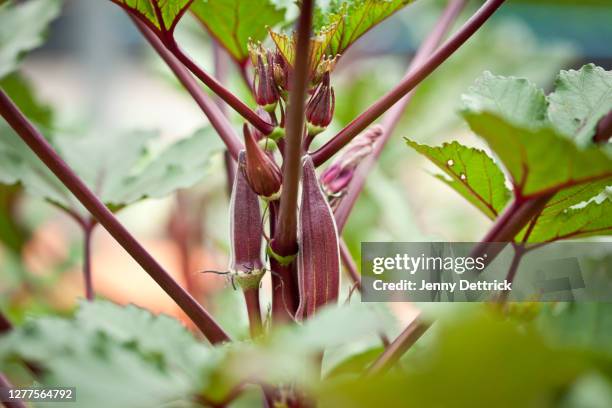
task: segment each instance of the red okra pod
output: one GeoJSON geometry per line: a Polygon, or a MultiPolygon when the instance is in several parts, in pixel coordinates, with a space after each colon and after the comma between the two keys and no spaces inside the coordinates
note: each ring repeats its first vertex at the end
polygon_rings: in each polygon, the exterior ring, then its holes
{"type": "Polygon", "coordinates": [[[248,284],[249,277],[253,278],[253,285],[257,289],[263,270],[262,251],[263,229],[260,206],[258,196],[251,188],[245,176],[246,156],[245,151],[240,151],[238,159],[238,166],[235,177],[230,204],[230,231],[231,253],[229,269],[240,286],[244,289],[243,283],[248,284]]]}
{"type": "Polygon", "coordinates": [[[312,159],[308,155],[303,161],[302,194],[298,220],[299,248],[297,261],[300,302],[297,314],[298,318],[305,319],[315,314],[318,309],[327,304],[336,302],[339,294],[340,267],[339,244],[338,234],[333,213],[319,184],[312,159]]]}

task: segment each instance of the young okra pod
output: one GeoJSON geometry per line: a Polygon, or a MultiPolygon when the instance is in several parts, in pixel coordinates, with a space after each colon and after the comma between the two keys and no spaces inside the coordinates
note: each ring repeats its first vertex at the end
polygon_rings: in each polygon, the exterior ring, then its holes
{"type": "Polygon", "coordinates": [[[231,250],[229,270],[230,280],[243,290],[247,307],[251,333],[253,337],[258,336],[262,331],[261,313],[258,293],[260,282],[265,272],[262,257],[263,228],[259,200],[258,196],[251,188],[246,178],[244,168],[246,164],[246,153],[241,151],[238,158],[238,166],[234,181],[230,204],[230,232],[231,250]]]}
{"type": "Polygon", "coordinates": [[[307,156],[303,163],[302,188],[302,195],[298,221],[299,249],[297,261],[300,302],[297,314],[298,318],[305,319],[315,314],[318,309],[327,304],[336,302],[339,294],[340,266],[339,239],[333,213],[319,184],[314,165],[311,158],[307,156]]]}
{"type": "Polygon", "coordinates": [[[282,185],[282,177],[281,170],[270,155],[265,151],[259,145],[255,140],[248,126],[245,123],[243,130],[245,138],[246,154],[244,169],[247,181],[253,191],[264,199],[270,201],[275,200],[279,198],[282,185]]]}
{"type": "Polygon", "coordinates": [[[244,169],[246,165],[246,153],[241,151],[238,158],[238,166],[235,177],[230,204],[230,229],[231,251],[229,270],[235,274],[236,281],[244,290],[248,287],[258,287],[263,270],[262,251],[263,229],[259,199],[257,195],[250,186],[246,178],[244,169]],[[253,277],[252,282],[248,277],[253,277]]]}

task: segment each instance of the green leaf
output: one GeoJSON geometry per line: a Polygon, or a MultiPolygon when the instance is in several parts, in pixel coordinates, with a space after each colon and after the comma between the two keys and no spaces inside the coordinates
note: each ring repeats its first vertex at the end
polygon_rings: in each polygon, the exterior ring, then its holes
{"type": "MultiPolygon", "coordinates": [[[[0,123],[0,183],[7,184],[22,183],[28,193],[73,207],[76,203],[66,189],[15,133],[3,119],[0,123]]],[[[26,80],[17,74],[13,74],[1,80],[2,88],[7,94],[26,115],[36,121],[43,128],[51,126],[51,114],[48,108],[38,101],[33,93],[29,84],[26,80]]]]}
{"type": "Polygon", "coordinates": [[[0,87],[27,116],[31,121],[45,129],[51,128],[53,119],[53,113],[51,107],[43,103],[35,96],[30,82],[23,76],[16,72],[14,72],[0,79],[0,87]]]}
{"type": "Polygon", "coordinates": [[[270,336],[254,346],[248,347],[232,344],[223,365],[223,372],[237,383],[246,380],[258,379],[262,381],[289,383],[294,380],[304,384],[311,384],[317,381],[320,376],[320,370],[313,357],[326,349],[345,346],[349,343],[377,337],[377,334],[387,329],[393,323],[371,305],[356,303],[338,307],[326,307],[302,325],[291,325],[273,331],[270,336]]]}
{"type": "MultiPolygon", "coordinates": [[[[147,146],[157,134],[149,132],[137,132],[130,134],[115,133],[77,137],[70,135],[55,135],[52,141],[59,154],[69,165],[104,202],[112,208],[117,209],[144,198],[164,196],[180,188],[190,187],[205,177],[210,165],[210,158],[222,148],[221,142],[208,127],[191,136],[174,143],[157,155],[151,155],[147,146]]],[[[21,182],[29,193],[51,201],[60,206],[80,213],[85,211],[69,192],[17,136],[4,126],[0,128],[0,133],[11,132],[0,139],[0,182],[7,184],[21,182]]]]}
{"type": "Polygon", "coordinates": [[[569,238],[576,238],[609,233],[609,223],[604,215],[609,205],[607,200],[587,203],[600,193],[610,182],[610,168],[606,177],[605,162],[611,160],[603,151],[596,148],[581,149],[571,142],[562,140],[562,126],[555,122],[579,123],[579,127],[566,128],[566,135],[576,135],[576,141],[587,126],[591,128],[582,144],[588,146],[598,119],[609,111],[605,101],[611,88],[599,76],[607,74],[600,68],[590,65],[581,70],[562,73],[557,82],[557,90],[547,98],[541,90],[524,79],[498,77],[486,72],[463,98],[465,107],[470,112],[488,112],[505,121],[500,129],[492,130],[496,125],[491,125],[487,141],[495,143],[507,152],[496,151],[513,176],[515,186],[524,194],[523,189],[535,188],[554,189],[554,182],[563,189],[555,194],[539,216],[535,224],[525,229],[517,238],[521,241],[529,230],[528,242],[541,242],[569,238]],[[583,171],[594,170],[594,181],[588,183],[589,175],[579,175],[583,171]],[[605,104],[594,120],[590,119],[601,103],[605,104]],[[539,176],[536,187],[529,185],[529,176],[533,183],[537,172],[539,176]],[[556,125],[557,131],[552,130],[551,125],[556,125]],[[580,178],[588,182],[581,185],[580,178]],[[516,125],[513,129],[509,129],[510,124],[516,125]]]}
{"type": "Polygon", "coordinates": [[[0,361],[4,363],[17,360],[34,362],[44,368],[45,374],[41,380],[44,385],[55,385],[74,386],[77,390],[77,401],[74,407],[147,407],[188,401],[190,397],[197,394],[207,383],[217,352],[197,340],[179,323],[170,317],[153,315],[149,312],[134,306],[122,307],[108,302],[82,303],[76,318],[71,319],[49,318],[32,319],[0,339],[0,361]]]}
{"type": "Polygon", "coordinates": [[[408,145],[428,158],[451,178],[440,176],[437,177],[451,187],[490,218],[495,219],[510,199],[511,194],[505,184],[504,174],[496,164],[484,151],[464,146],[456,142],[446,143],[439,147],[431,147],[419,144],[410,140],[406,140],[408,145]]]}
{"type": "Polygon", "coordinates": [[[568,208],[563,211],[556,213],[552,212],[544,213],[538,217],[537,221],[530,234],[527,242],[532,242],[536,243],[557,241],[563,239],[571,239],[582,238],[592,236],[612,235],[612,199],[606,197],[602,200],[593,200],[584,206],[573,208],[568,208]]]}
{"type": "Polygon", "coordinates": [[[24,53],[40,46],[43,42],[48,25],[59,15],[62,2],[58,0],[30,0],[18,3],[13,1],[0,4],[0,78],[15,70],[20,59],[24,53]]]}
{"type": "Polygon", "coordinates": [[[475,406],[490,407],[552,407],[561,391],[574,380],[593,366],[580,352],[550,347],[533,327],[526,327],[492,314],[482,312],[459,315],[452,320],[437,323],[430,329],[427,347],[415,350],[403,360],[405,370],[394,370],[382,376],[350,377],[324,382],[318,391],[318,407],[350,407],[354,408],[379,407],[393,408],[410,407],[447,407],[470,408],[475,406]]]}
{"type": "Polygon", "coordinates": [[[590,63],[579,70],[562,71],[556,81],[555,90],[549,97],[550,104],[549,111],[549,119],[558,131],[571,137],[580,145],[587,145],[591,143],[599,120],[612,110],[612,71],[607,71],[590,63]]]}
{"type": "Polygon", "coordinates": [[[159,32],[167,32],[171,33],[184,13],[194,0],[110,0],[134,14],[151,26],[159,32]]]}
{"type": "Polygon", "coordinates": [[[114,189],[110,190],[107,201],[116,205],[133,202],[143,198],[162,197],[171,193],[178,189],[190,187],[202,180],[211,169],[211,158],[223,150],[223,143],[211,127],[207,127],[198,131],[193,135],[174,143],[150,160],[146,161],[145,165],[127,177],[123,183],[117,185],[114,189]]]}
{"type": "Polygon", "coordinates": [[[588,146],[591,142],[597,125],[600,119],[612,110],[612,71],[607,71],[590,63],[577,71],[561,71],[555,85],[555,91],[546,97],[543,91],[525,79],[495,76],[486,71],[463,98],[467,110],[493,112],[516,124],[528,127],[535,127],[551,125],[560,133],[574,140],[579,146],[588,146]]]}
{"type": "Polygon", "coordinates": [[[606,235],[610,233],[610,227],[612,219],[604,208],[610,204],[604,202],[608,185],[612,183],[610,178],[598,181],[580,185],[562,190],[554,195],[547,203],[542,211],[533,222],[522,230],[515,239],[519,242],[525,241],[531,243],[554,241],[561,239],[586,237],[592,235],[606,235]],[[525,239],[527,232],[529,236],[525,239]]]}
{"type": "Polygon", "coordinates": [[[317,8],[314,23],[315,28],[320,29],[326,26],[333,27],[334,34],[326,50],[327,55],[334,56],[338,54],[342,54],[346,49],[369,30],[414,0],[331,0],[323,7],[317,8]]]}
{"type": "Polygon", "coordinates": [[[612,356],[612,304],[601,302],[593,303],[568,303],[544,304],[535,322],[541,333],[553,342],[562,345],[569,345],[585,349],[585,350],[602,352],[612,356]]]}
{"type": "Polygon", "coordinates": [[[201,342],[196,340],[177,320],[165,315],[154,316],[148,311],[133,305],[121,307],[113,303],[104,301],[88,302],[82,301],[75,318],[82,330],[94,332],[102,332],[122,344],[133,346],[145,357],[154,359],[164,370],[177,366],[190,375],[193,381],[198,381],[201,367],[206,364],[206,359],[210,357],[210,349],[201,342]]]}
{"type": "Polygon", "coordinates": [[[519,125],[536,127],[547,122],[547,101],[543,91],[526,79],[522,78],[496,76],[487,71],[482,75],[462,98],[464,104],[467,109],[478,112],[483,111],[491,112],[501,116],[511,122],[519,125]]]}
{"type": "Polygon", "coordinates": [[[549,127],[534,129],[512,124],[494,113],[465,111],[463,115],[473,131],[485,140],[509,172],[514,187],[525,196],[530,196],[612,177],[612,160],[604,150],[597,147],[581,148],[549,127]]]}
{"type": "Polygon", "coordinates": [[[608,185],[612,183],[612,180],[606,179],[598,181],[580,185],[563,190],[553,196],[546,205],[542,212],[542,215],[556,215],[570,208],[589,201],[597,196],[604,191],[608,185]]]}
{"type": "Polygon", "coordinates": [[[269,0],[195,0],[191,6],[191,10],[217,40],[230,54],[238,63],[244,63],[249,56],[247,45],[249,41],[263,41],[268,33],[267,27],[272,27],[284,21],[285,10],[276,6],[269,0]]]}

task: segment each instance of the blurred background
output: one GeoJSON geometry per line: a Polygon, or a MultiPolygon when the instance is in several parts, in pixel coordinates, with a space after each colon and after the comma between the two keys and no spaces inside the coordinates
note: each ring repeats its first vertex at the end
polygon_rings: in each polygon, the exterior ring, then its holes
{"type": "MultiPolygon", "coordinates": [[[[357,259],[360,241],[424,241],[429,240],[476,241],[483,235],[489,224],[485,217],[431,175],[432,166],[403,144],[402,137],[433,144],[456,139],[467,145],[480,146],[457,115],[461,95],[485,69],[497,74],[526,77],[548,90],[560,69],[578,68],[588,61],[612,69],[612,5],[565,5],[552,2],[509,2],[475,37],[419,87],[415,97],[371,178],[362,198],[351,217],[344,236],[357,259]]],[[[28,56],[22,69],[42,101],[53,107],[55,130],[75,132],[86,131],[102,135],[135,130],[159,130],[163,143],[189,136],[206,123],[205,117],[135,30],[127,16],[110,1],[66,1],[61,17],[52,24],[47,44],[28,56]]],[[[222,157],[217,157],[205,179],[193,188],[159,199],[144,200],[118,212],[119,217],[160,263],[208,307],[230,331],[246,330],[239,297],[221,278],[201,271],[226,269],[228,246],[228,201],[222,157]]],[[[0,242],[0,307],[18,322],[27,314],[71,311],[82,294],[82,234],[73,220],[49,204],[23,194],[19,187],[0,186],[0,217],[19,232],[17,243],[0,242]]],[[[444,2],[422,0],[406,8],[366,35],[343,57],[332,78],[337,98],[335,123],[316,139],[315,144],[324,141],[398,81],[421,39],[433,25],[444,2]]],[[[95,294],[123,303],[129,302],[184,319],[175,305],[102,228],[95,229],[91,246],[95,294]]],[[[207,71],[214,72],[212,41],[188,15],[179,25],[179,41],[207,71]]],[[[224,55],[219,72],[225,76],[229,88],[247,99],[247,90],[232,62],[224,55]]],[[[460,24],[478,3],[472,2],[460,24]]],[[[238,130],[241,122],[235,117],[234,122],[238,130]]]]}

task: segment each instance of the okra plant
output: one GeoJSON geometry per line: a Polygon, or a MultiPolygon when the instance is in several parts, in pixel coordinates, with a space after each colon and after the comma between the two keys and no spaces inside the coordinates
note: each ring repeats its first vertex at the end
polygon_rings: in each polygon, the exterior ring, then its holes
{"type": "MultiPolygon", "coordinates": [[[[338,131],[334,121],[342,96],[335,85],[341,64],[352,65],[345,52],[368,31],[410,4],[412,0],[299,0],[294,3],[268,0],[97,0],[122,10],[204,113],[208,126],[153,155],[147,148],[158,136],[153,132],[68,135],[54,129],[51,111],[37,100],[19,66],[22,55],[43,43],[46,26],[60,13],[60,0],[0,1],[0,182],[6,185],[8,199],[18,189],[45,200],[73,218],[83,232],[84,299],[73,317],[36,317],[16,326],[0,313],[0,357],[3,387],[11,383],[77,387],[77,406],[149,407],[153,406],[384,407],[423,406],[571,406],[581,380],[595,377],[610,382],[609,369],[571,335],[572,329],[551,317],[555,312],[576,325],[584,310],[509,305],[466,308],[461,320],[419,315],[402,330],[395,330],[387,309],[358,302],[361,283],[355,260],[343,238],[343,228],[386,146],[411,153],[402,141],[390,142],[395,133],[443,172],[437,176],[493,222],[474,252],[483,252],[491,242],[506,243],[515,249],[508,280],[514,279],[519,262],[526,254],[555,241],[609,235],[612,231],[612,154],[608,146],[612,131],[612,72],[592,64],[560,73],[551,92],[546,93],[529,80],[484,72],[463,95],[460,116],[487,149],[473,148],[456,141],[432,147],[418,142],[419,134],[402,134],[400,122],[419,85],[458,51],[504,4],[505,0],[449,0],[400,81],[338,131]],[[243,293],[251,338],[235,338],[187,289],[182,287],[118,220],[115,213],[144,198],[161,197],[193,186],[207,175],[217,153],[224,153],[229,191],[229,260],[227,270],[213,271],[226,277],[232,289],[243,293]],[[170,317],[153,315],[135,306],[122,307],[96,298],[91,269],[91,232],[102,226],[177,304],[194,325],[195,336],[170,317]],[[214,41],[216,54],[227,53],[250,95],[241,99],[220,76],[205,70],[175,36],[178,24],[189,18],[214,41]],[[545,341],[543,333],[553,325],[563,345],[545,341]],[[494,367],[500,383],[490,385],[489,373],[478,365],[494,367]],[[271,302],[262,302],[266,282],[271,282],[271,302]],[[453,32],[454,25],[473,9],[473,13],[453,32]],[[472,353],[458,348],[469,343],[472,353]],[[478,381],[488,381],[484,391],[478,381]]],[[[610,364],[609,331],[597,325],[587,342],[610,364]]],[[[2,241],[19,255],[18,229],[9,218],[2,241]]],[[[211,279],[211,275],[201,272],[196,279],[211,279]]]]}

